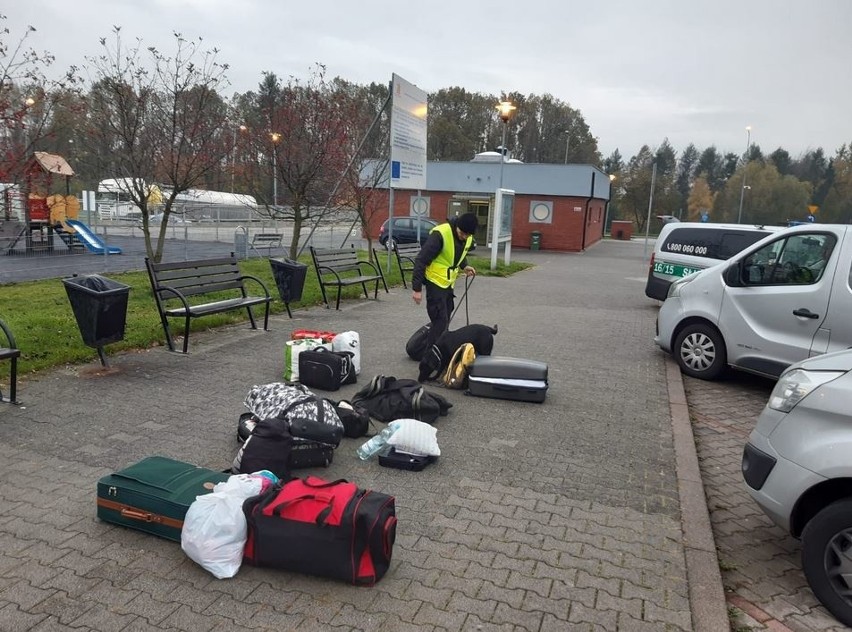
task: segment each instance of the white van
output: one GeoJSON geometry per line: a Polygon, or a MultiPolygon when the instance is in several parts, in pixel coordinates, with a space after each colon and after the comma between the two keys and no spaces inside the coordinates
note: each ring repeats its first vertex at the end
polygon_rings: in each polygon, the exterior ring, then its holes
{"type": "Polygon", "coordinates": [[[791,364],[812,356],[852,347],[852,288],[849,283],[852,266],[852,226],[805,224],[773,233],[726,262],[675,282],[658,314],[656,344],[673,355],[685,374],[704,379],[714,379],[728,366],[776,378],[791,364]]]}
{"type": "Polygon", "coordinates": [[[645,292],[648,297],[663,301],[666,297],[671,283],[678,279],[715,265],[730,258],[771,233],[782,229],[783,227],[736,224],[687,223],[670,222],[664,225],[657,239],[650,262],[645,292]]]}

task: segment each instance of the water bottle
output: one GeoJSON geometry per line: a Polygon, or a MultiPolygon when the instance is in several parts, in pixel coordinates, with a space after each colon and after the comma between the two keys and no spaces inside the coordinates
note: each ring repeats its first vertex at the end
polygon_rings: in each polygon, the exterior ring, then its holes
{"type": "Polygon", "coordinates": [[[386,446],[388,440],[396,430],[398,425],[392,422],[380,432],[358,447],[356,452],[358,457],[362,460],[368,460],[375,455],[381,452],[386,446]]]}

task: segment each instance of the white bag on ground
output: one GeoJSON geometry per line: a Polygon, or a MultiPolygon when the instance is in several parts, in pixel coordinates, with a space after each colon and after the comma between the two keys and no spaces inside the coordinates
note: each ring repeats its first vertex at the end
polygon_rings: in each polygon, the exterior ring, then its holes
{"type": "Polygon", "coordinates": [[[237,475],[229,477],[228,481],[216,485],[212,493],[198,496],[188,509],[181,533],[181,547],[188,557],[219,579],[234,577],[239,570],[247,537],[246,521],[242,509],[243,502],[248,498],[260,493],[262,486],[262,477],[247,475],[237,475]]]}
{"type": "Polygon", "coordinates": [[[353,353],[353,362],[355,369],[356,375],[360,374],[361,370],[361,362],[360,341],[359,334],[354,331],[348,331],[337,334],[331,341],[333,351],[348,351],[353,353]]]}

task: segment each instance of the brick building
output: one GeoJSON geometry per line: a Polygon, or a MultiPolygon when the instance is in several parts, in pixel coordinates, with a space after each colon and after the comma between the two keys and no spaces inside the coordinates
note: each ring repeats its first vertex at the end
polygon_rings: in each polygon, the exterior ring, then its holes
{"type": "MultiPolygon", "coordinates": [[[[510,160],[503,164],[503,188],[515,191],[512,231],[512,247],[528,248],[533,230],[541,233],[541,250],[580,252],[601,239],[611,190],[611,181],[606,173],[592,165],[528,164],[510,160]]],[[[500,154],[487,151],[469,162],[429,162],[427,166],[427,189],[419,191],[394,189],[394,216],[420,215],[440,221],[467,212],[473,212],[478,216],[480,227],[476,237],[478,244],[487,245],[495,194],[500,182],[500,154]]],[[[388,195],[377,202],[384,208],[377,208],[371,213],[370,234],[377,238],[382,222],[387,219],[388,195]]]]}

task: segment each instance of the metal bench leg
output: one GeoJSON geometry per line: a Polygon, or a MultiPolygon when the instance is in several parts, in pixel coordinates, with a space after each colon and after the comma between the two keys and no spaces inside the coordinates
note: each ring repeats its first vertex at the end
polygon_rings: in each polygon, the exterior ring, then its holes
{"type": "Polygon", "coordinates": [[[190,317],[188,314],[185,319],[185,327],[183,345],[183,353],[186,354],[188,353],[188,342],[190,327],[190,317]]]}
{"type": "Polygon", "coordinates": [[[340,298],[341,300],[342,285],[338,285],[337,290],[337,295],[336,310],[339,310],[340,298]]]}
{"type": "Polygon", "coordinates": [[[251,327],[253,329],[257,329],[256,321],[252,312],[251,306],[246,306],[246,310],[247,310],[250,321],[251,327]]]}
{"type": "Polygon", "coordinates": [[[13,357],[9,359],[11,363],[10,370],[10,397],[6,398],[2,397],[2,392],[0,392],[0,401],[15,404],[20,404],[17,400],[16,393],[17,363],[17,357],[13,357]]]}

